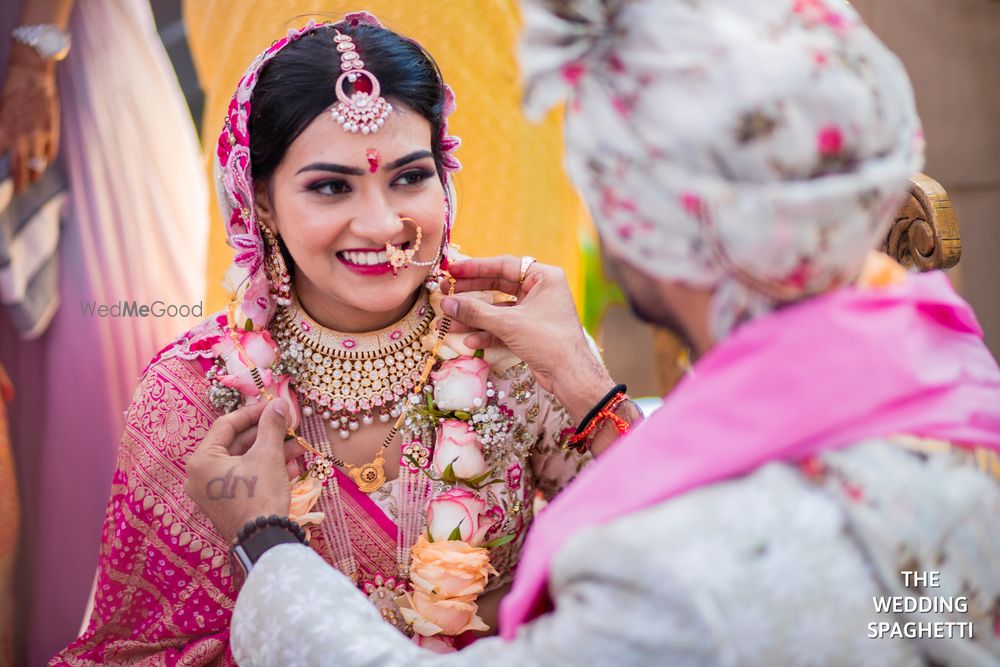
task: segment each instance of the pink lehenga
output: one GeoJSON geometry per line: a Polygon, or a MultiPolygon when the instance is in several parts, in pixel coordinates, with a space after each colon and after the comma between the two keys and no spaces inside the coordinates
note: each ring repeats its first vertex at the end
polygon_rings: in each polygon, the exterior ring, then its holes
{"type": "MultiPolygon", "coordinates": [[[[221,336],[226,317],[218,314],[157,354],[144,374],[129,408],[105,524],[93,611],[85,633],[52,660],[52,665],[106,664],[233,665],[229,647],[229,625],[238,586],[229,557],[229,545],[184,493],[185,461],[221,412],[209,401],[210,381],[206,375],[214,363],[212,346],[221,336]]],[[[349,575],[380,609],[385,620],[405,631],[406,627],[393,600],[406,589],[410,547],[426,529],[426,510],[436,483],[415,466],[401,464],[399,477],[369,495],[339,470],[326,485],[315,509],[325,513],[324,521],[312,530],[311,545],[327,562],[349,575]]],[[[559,447],[571,422],[566,412],[549,394],[540,388],[524,363],[515,359],[493,369],[490,377],[504,411],[511,411],[513,428],[491,448],[490,461],[499,479],[485,491],[490,513],[497,521],[495,535],[515,534],[516,540],[491,550],[491,562],[501,574],[489,583],[488,591],[510,582],[523,538],[532,520],[536,490],[550,497],[566,485],[587,461],[559,447]]],[[[321,451],[330,452],[324,424],[318,414],[303,418],[302,435],[321,451]]],[[[427,301],[415,305],[408,318],[420,317],[427,301]]],[[[299,463],[304,468],[312,458],[308,454],[299,463]]]]}

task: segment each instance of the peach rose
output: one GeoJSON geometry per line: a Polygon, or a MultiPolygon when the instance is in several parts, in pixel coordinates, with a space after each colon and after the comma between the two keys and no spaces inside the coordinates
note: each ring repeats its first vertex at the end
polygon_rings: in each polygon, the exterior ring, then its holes
{"type": "Polygon", "coordinates": [[[415,590],[412,594],[406,594],[404,603],[400,605],[400,610],[407,623],[412,624],[415,633],[425,636],[431,636],[441,634],[455,636],[470,630],[486,631],[490,629],[477,614],[478,606],[473,600],[471,596],[467,598],[437,599],[419,590],[415,590]]]}
{"type": "Polygon", "coordinates": [[[312,477],[307,478],[290,480],[291,488],[291,500],[289,512],[289,517],[303,527],[320,524],[326,516],[323,512],[311,512],[317,502],[322,491],[322,483],[312,477]]]}
{"type": "Polygon", "coordinates": [[[432,499],[429,504],[427,514],[427,524],[431,539],[435,542],[447,542],[454,532],[458,530],[460,540],[478,548],[483,543],[486,533],[493,525],[495,521],[491,516],[484,514],[485,501],[477,495],[465,489],[454,488],[432,499]]]}
{"type": "Polygon", "coordinates": [[[322,483],[314,477],[307,476],[303,479],[296,478],[292,483],[289,516],[297,521],[301,517],[305,516],[310,513],[318,500],[322,491],[322,483]]]}
{"type": "Polygon", "coordinates": [[[430,542],[422,534],[411,550],[410,576],[412,584],[424,592],[437,598],[450,598],[472,596],[477,596],[482,593],[491,574],[497,574],[489,561],[488,549],[478,547],[474,547],[464,542],[454,541],[430,542]]]}
{"type": "Polygon", "coordinates": [[[489,365],[482,359],[471,356],[463,356],[444,362],[439,369],[430,375],[434,385],[434,402],[441,411],[456,411],[473,412],[486,401],[486,385],[490,369],[489,365]]]}
{"type": "Polygon", "coordinates": [[[489,469],[484,457],[482,444],[475,430],[466,422],[459,420],[444,420],[438,427],[433,457],[433,466],[438,476],[443,475],[446,468],[450,465],[457,479],[472,480],[486,473],[489,469]]]}

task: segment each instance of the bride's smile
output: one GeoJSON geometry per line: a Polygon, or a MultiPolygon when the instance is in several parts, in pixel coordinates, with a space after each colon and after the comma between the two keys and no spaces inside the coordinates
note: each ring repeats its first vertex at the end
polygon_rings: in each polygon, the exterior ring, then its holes
{"type": "Polygon", "coordinates": [[[345,332],[372,331],[400,320],[414,303],[415,294],[428,275],[428,267],[417,265],[394,272],[389,262],[387,243],[401,250],[417,248],[412,262],[433,263],[441,249],[445,219],[445,193],[432,153],[430,122],[399,102],[376,134],[346,133],[327,112],[315,117],[291,143],[268,183],[257,187],[257,214],[281,241],[301,306],[321,324],[345,332]],[[417,226],[422,240],[417,245],[417,226]],[[377,154],[378,162],[368,158],[377,154]]]}

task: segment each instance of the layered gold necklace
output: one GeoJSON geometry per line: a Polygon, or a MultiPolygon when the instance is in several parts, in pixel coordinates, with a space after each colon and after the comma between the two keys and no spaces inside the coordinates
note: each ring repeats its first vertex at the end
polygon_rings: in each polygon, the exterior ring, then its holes
{"type": "Polygon", "coordinates": [[[298,369],[292,376],[292,384],[298,395],[304,416],[319,415],[345,440],[362,426],[398,418],[402,410],[402,403],[420,380],[421,373],[431,352],[424,350],[421,340],[434,317],[426,292],[422,291],[416,303],[400,322],[375,332],[352,334],[336,332],[319,324],[308,315],[294,295],[291,304],[279,309],[273,329],[276,342],[296,359],[298,369]]]}

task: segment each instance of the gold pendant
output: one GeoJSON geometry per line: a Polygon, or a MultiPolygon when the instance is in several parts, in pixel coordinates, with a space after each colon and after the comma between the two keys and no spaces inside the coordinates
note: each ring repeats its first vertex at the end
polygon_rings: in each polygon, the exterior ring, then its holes
{"type": "Polygon", "coordinates": [[[381,451],[374,461],[363,465],[351,468],[348,472],[349,475],[363,493],[372,493],[382,487],[386,480],[385,472],[383,467],[384,461],[381,451]]]}

